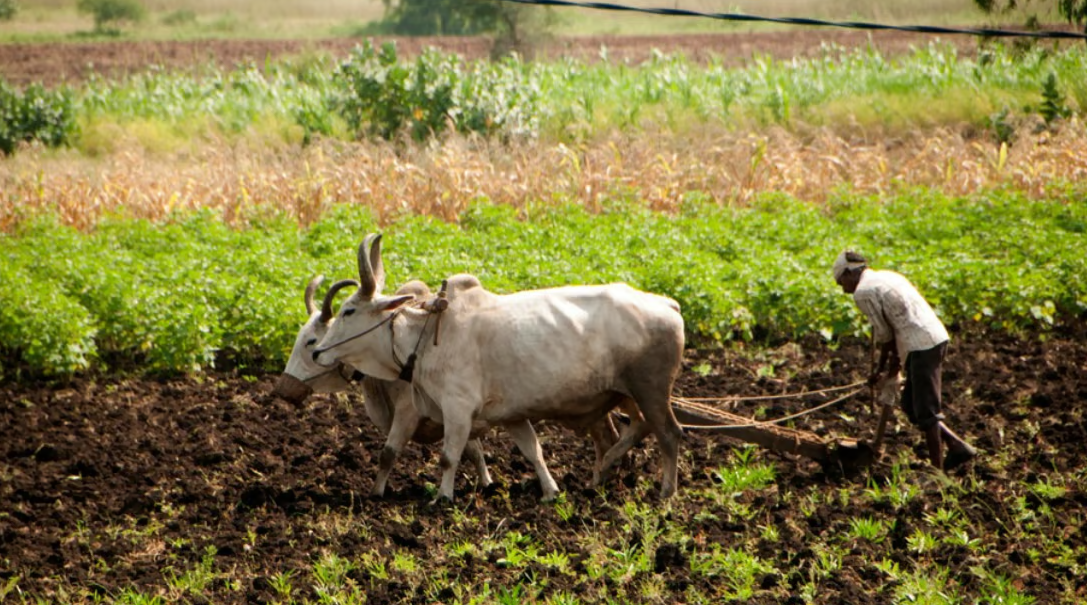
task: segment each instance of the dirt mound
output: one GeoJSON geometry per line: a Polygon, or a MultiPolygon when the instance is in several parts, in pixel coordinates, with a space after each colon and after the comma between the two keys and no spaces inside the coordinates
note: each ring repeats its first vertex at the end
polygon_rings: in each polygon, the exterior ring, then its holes
{"type": "MultiPolygon", "coordinates": [[[[497,484],[477,490],[471,469],[460,477],[456,509],[427,506],[440,475],[436,448],[409,447],[395,468],[386,500],[367,498],[383,440],[367,420],[357,395],[315,396],[300,410],[267,396],[275,376],[234,373],[180,379],[84,378],[65,385],[5,385],[0,388],[0,588],[12,581],[25,595],[74,602],[93,594],[116,599],[125,589],[192,602],[236,603],[282,601],[283,577],[293,578],[293,598],[319,600],[322,583],[309,574],[319,560],[333,555],[354,563],[343,582],[364,589],[368,603],[443,601],[530,581],[541,592],[525,600],[565,592],[590,603],[605,593],[623,601],[659,602],[643,593],[652,586],[666,602],[691,594],[725,595],[742,580],[698,572],[717,549],[740,549],[764,563],[745,602],[781,603],[814,586],[820,603],[879,603],[904,586],[910,574],[944,568],[962,596],[984,594],[979,567],[1003,575],[1041,602],[1087,591],[1081,570],[1087,556],[1087,495],[1082,490],[1082,462],[1087,459],[1087,340],[1082,326],[1068,336],[1028,339],[965,337],[954,340],[945,374],[949,422],[986,453],[945,485],[933,478],[920,493],[895,495],[896,474],[927,477],[918,433],[900,422],[889,431],[884,460],[862,476],[759,450],[749,462],[776,467],[770,487],[722,494],[720,468],[739,463],[738,444],[722,437],[689,434],[683,449],[679,494],[666,507],[653,502],[660,479],[653,441],[635,451],[605,491],[585,490],[591,461],[589,441],[556,427],[540,427],[541,440],[552,471],[566,489],[567,507],[539,504],[536,478],[506,437],[497,433],[483,440],[497,484]],[[542,552],[565,553],[564,565],[514,560],[508,536],[531,538],[542,552]],[[640,552],[650,559],[620,578],[594,570],[640,552]],[[952,509],[967,540],[940,539],[942,509],[952,509]],[[394,555],[416,559],[421,569],[365,567],[362,562],[394,555]],[[850,538],[858,519],[881,520],[883,540],[850,538]],[[919,528],[938,538],[928,551],[910,550],[919,528]],[[898,567],[898,578],[877,565],[898,567]],[[905,452],[907,468],[894,465],[905,452]],[[1049,493],[1041,485],[1065,487],[1049,493]]],[[[862,380],[868,368],[866,343],[850,341],[834,351],[818,343],[740,354],[735,351],[690,352],[676,393],[685,397],[796,393],[862,380]]],[[[874,421],[862,396],[804,419],[796,426],[827,436],[871,436],[874,421]]],[[[812,405],[810,401],[771,399],[734,405],[733,411],[773,418],[812,405]]]]}

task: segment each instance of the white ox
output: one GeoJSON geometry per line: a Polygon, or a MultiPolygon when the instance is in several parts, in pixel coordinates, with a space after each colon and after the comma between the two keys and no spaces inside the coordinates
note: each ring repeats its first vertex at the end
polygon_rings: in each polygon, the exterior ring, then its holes
{"type": "MultiPolygon", "coordinates": [[[[387,437],[379,462],[379,468],[371,493],[378,497],[383,496],[393,464],[409,440],[425,444],[435,443],[442,438],[442,426],[424,418],[413,403],[409,384],[399,380],[391,381],[362,376],[353,367],[337,364],[330,368],[318,365],[313,361],[312,350],[328,331],[333,318],[331,304],[338,291],[349,286],[358,287],[358,282],[351,280],[341,280],[332,285],[326,294],[319,310],[315,304],[315,293],[323,278],[318,276],[306,286],[304,298],[309,318],[300,330],[284,371],[271,393],[297,405],[301,403],[312,393],[327,393],[348,390],[357,379],[361,378],[366,413],[370,419],[387,437]]],[[[480,443],[473,438],[466,446],[465,455],[475,465],[482,487],[492,482],[480,443]]],[[[430,290],[423,282],[410,281],[397,290],[398,295],[414,296],[420,301],[430,296],[430,290]]]]}
{"type": "Polygon", "coordinates": [[[344,302],[333,325],[313,353],[314,360],[327,367],[344,362],[373,377],[392,380],[401,374],[405,360],[415,352],[414,386],[426,395],[415,400],[427,417],[444,425],[443,476],[438,496],[453,499],[455,474],[467,440],[493,426],[502,426],[537,471],[545,501],[554,498],[559,489],[546,467],[531,420],[556,420],[568,426],[590,427],[601,423],[616,405],[631,410],[632,423],[598,461],[593,481],[604,481],[616,461],[650,432],[656,435],[662,458],[661,496],[670,497],[676,490],[679,446],[682,434],[670,404],[672,385],[680,367],[685,332],[678,304],[669,298],[638,291],[624,284],[566,287],[499,295],[486,291],[475,277],[463,274],[449,279],[449,307],[439,317],[407,304],[412,296],[381,296],[384,278],[379,235],[371,234],[364,239],[358,254],[361,288],[344,302]]]}

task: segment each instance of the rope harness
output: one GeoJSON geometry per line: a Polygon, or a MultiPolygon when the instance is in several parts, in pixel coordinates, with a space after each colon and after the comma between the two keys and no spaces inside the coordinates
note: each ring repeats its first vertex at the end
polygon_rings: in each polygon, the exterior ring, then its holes
{"type": "Polygon", "coordinates": [[[311,382],[335,372],[339,372],[342,378],[349,382],[353,382],[359,380],[365,376],[362,373],[350,367],[350,375],[347,371],[349,367],[342,362],[337,362],[337,364],[324,371],[300,381],[307,385],[311,382]]]}
{"type": "MultiPolygon", "coordinates": [[[[402,362],[396,352],[395,337],[395,320],[401,313],[402,309],[398,308],[374,325],[358,333],[327,346],[315,349],[313,355],[315,360],[320,354],[373,332],[388,323],[390,331],[390,346],[393,360],[400,370],[397,378],[412,383],[415,364],[421,344],[432,315],[438,315],[434,336],[434,346],[438,346],[441,315],[448,307],[449,302],[447,298],[447,282],[443,280],[441,289],[435,298],[417,303],[414,307],[427,311],[428,314],[413,348],[406,361],[402,362]]],[[[346,367],[342,362],[338,362],[331,369],[306,380],[306,382],[328,374],[333,371],[342,370],[346,367]]]]}
{"type": "Polygon", "coordinates": [[[802,417],[837,404],[861,392],[864,388],[857,388],[867,384],[865,380],[848,385],[800,393],[765,396],[747,397],[740,396],[725,398],[695,398],[687,399],[675,397],[671,400],[690,411],[698,411],[710,416],[715,415],[716,409],[712,407],[698,404],[697,401],[721,401],[764,400],[804,397],[819,394],[850,389],[854,390],[835,399],[806,410],[771,420],[739,424],[695,425],[683,425],[686,430],[699,430],[712,432],[732,429],[751,428],[776,424],[802,417]]]}
{"type": "MultiPolygon", "coordinates": [[[[798,393],[760,396],[737,396],[718,398],[687,398],[673,397],[672,402],[690,411],[700,412],[711,417],[717,412],[715,408],[697,403],[705,401],[722,402],[773,400],[805,397],[850,389],[854,390],[835,399],[806,410],[771,420],[738,424],[684,425],[684,429],[714,432],[731,429],[752,428],[777,424],[805,416],[837,404],[861,392],[867,381],[860,381],[848,385],[798,393]]],[[[436,315],[433,345],[438,346],[442,314],[448,307],[447,282],[443,281],[441,289],[434,298],[416,303],[415,307],[428,313],[412,351],[404,362],[396,353],[395,336],[395,320],[402,311],[398,308],[373,326],[333,344],[314,350],[314,358],[324,352],[373,332],[385,324],[389,324],[391,353],[394,362],[399,368],[398,379],[413,383],[413,376],[418,354],[432,316],[436,315]]],[[[305,381],[309,382],[334,371],[344,371],[347,366],[340,361],[334,367],[305,381]]]]}

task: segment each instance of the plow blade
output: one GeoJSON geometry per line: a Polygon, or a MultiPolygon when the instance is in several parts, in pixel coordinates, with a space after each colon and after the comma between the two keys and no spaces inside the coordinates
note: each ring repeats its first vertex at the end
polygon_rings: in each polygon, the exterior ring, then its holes
{"type": "Polygon", "coordinates": [[[721,434],[777,452],[800,455],[828,465],[837,465],[845,469],[855,469],[869,466],[876,458],[874,449],[864,440],[844,439],[827,440],[813,433],[770,424],[757,422],[752,419],[693,402],[674,398],[672,403],[675,416],[685,430],[707,433],[721,434]]]}

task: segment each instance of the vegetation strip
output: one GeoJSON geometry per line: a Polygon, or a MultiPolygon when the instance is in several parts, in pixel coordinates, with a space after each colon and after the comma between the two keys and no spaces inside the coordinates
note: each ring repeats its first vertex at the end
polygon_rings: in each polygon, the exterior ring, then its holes
{"type": "MultiPolygon", "coordinates": [[[[1044,329],[1087,311],[1087,260],[1082,256],[1087,230],[1087,204],[1025,200],[1011,193],[951,199],[929,190],[887,199],[842,195],[820,208],[783,196],[764,195],[747,208],[726,208],[692,201],[677,215],[651,212],[634,202],[613,199],[594,214],[577,205],[516,208],[481,203],[462,214],[457,224],[412,215],[384,228],[391,250],[386,263],[392,283],[418,277],[435,287],[444,277],[461,272],[474,273],[492,290],[501,292],[566,284],[620,281],[679,300],[692,342],[742,340],[773,341],[819,335],[827,339],[864,330],[864,321],[828,275],[836,251],[850,245],[870,252],[878,264],[908,273],[949,325],[978,324],[1002,330],[1044,329]]],[[[351,277],[360,234],[379,229],[365,207],[340,205],[305,230],[283,215],[253,222],[247,230],[233,230],[207,211],[179,217],[169,224],[109,219],[87,234],[43,218],[24,225],[16,233],[2,236],[0,275],[9,286],[0,293],[0,339],[3,343],[5,372],[64,374],[105,364],[154,372],[178,372],[210,367],[217,361],[281,368],[302,318],[297,300],[312,275],[351,277]]]]}
{"type": "Polygon", "coordinates": [[[208,65],[203,75],[152,72],[117,81],[94,79],[79,87],[48,91],[32,86],[20,92],[0,83],[0,104],[6,115],[0,134],[0,151],[11,154],[21,141],[39,141],[48,145],[72,144],[88,153],[105,153],[126,135],[142,137],[149,146],[182,147],[185,141],[238,137],[253,129],[284,143],[306,143],[323,136],[347,141],[359,137],[429,139],[453,131],[504,140],[541,138],[568,143],[615,131],[638,131],[648,123],[666,124],[675,135],[720,121],[740,126],[773,124],[789,128],[827,124],[850,129],[888,124],[905,133],[914,127],[962,121],[994,133],[999,141],[1010,142],[1011,133],[999,131],[1024,114],[1043,115],[1047,123],[1087,108],[1087,86],[1082,79],[1087,53],[1081,45],[1059,52],[1037,49],[1018,54],[998,46],[983,51],[976,60],[958,56],[954,48],[933,43],[901,58],[885,58],[877,52],[828,47],[821,58],[787,61],[757,60],[750,69],[726,69],[719,63],[701,67],[680,56],[660,55],[643,65],[565,60],[550,63],[526,62],[514,57],[495,62],[467,61],[431,49],[412,61],[400,60],[393,44],[375,47],[368,40],[337,66],[327,56],[227,70],[208,65]],[[1043,94],[1050,79],[1051,96],[1043,94]]]}

